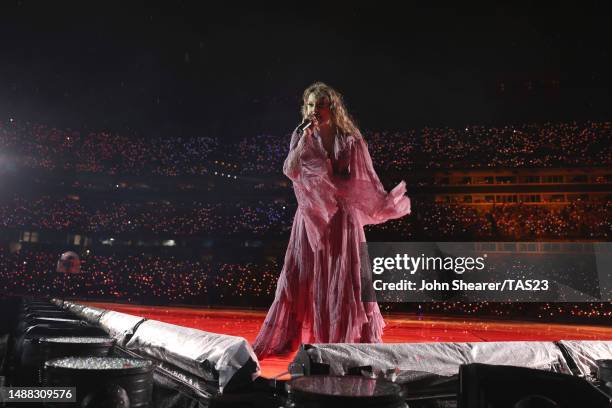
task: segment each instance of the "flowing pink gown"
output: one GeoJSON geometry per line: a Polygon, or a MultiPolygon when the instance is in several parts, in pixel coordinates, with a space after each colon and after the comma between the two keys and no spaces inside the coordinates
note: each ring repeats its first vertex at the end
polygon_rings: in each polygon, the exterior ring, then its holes
{"type": "MultiPolygon", "coordinates": [[[[410,199],[404,195],[406,189],[404,180],[387,194],[374,170],[366,143],[360,135],[336,135],[331,159],[329,158],[319,135],[315,133],[309,136],[298,162],[297,170],[292,173],[286,160],[282,171],[292,180],[298,205],[294,220],[282,271],[278,280],[275,297],[253,346],[258,358],[295,351],[301,343],[380,343],[385,324],[376,302],[361,301],[360,243],[366,242],[363,225],[381,223],[410,213],[410,199]]],[[[290,142],[290,153],[295,149],[301,136],[300,132],[294,131],[290,142]]]]}

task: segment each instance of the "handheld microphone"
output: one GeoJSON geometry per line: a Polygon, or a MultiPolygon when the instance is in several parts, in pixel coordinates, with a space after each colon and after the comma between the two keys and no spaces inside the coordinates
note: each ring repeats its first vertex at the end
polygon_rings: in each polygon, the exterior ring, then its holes
{"type": "Polygon", "coordinates": [[[298,131],[302,133],[312,125],[312,121],[308,119],[305,119],[298,127],[298,131]]]}

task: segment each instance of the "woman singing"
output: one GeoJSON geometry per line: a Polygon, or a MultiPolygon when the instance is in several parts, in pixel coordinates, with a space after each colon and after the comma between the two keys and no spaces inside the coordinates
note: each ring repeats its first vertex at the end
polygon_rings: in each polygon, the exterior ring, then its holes
{"type": "Polygon", "coordinates": [[[274,301],[254,343],[254,350],[259,358],[293,351],[302,343],[380,343],[384,324],[377,302],[363,302],[361,298],[360,243],[366,242],[363,225],[381,223],[410,213],[410,199],[404,195],[406,189],[403,181],[390,192],[386,192],[374,170],[365,140],[347,112],[340,94],[324,83],[316,82],[303,92],[302,123],[292,134],[289,153],[283,167],[284,174],[292,180],[298,205],[294,220],[282,271],[279,278],[274,301]]]}

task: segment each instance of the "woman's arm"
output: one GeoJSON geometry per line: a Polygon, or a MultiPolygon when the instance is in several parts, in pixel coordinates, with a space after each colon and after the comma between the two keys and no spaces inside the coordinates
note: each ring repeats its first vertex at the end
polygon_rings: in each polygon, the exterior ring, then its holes
{"type": "Polygon", "coordinates": [[[390,219],[398,218],[410,213],[410,200],[405,194],[406,190],[406,186],[403,180],[388,193],[386,191],[374,169],[371,157],[368,150],[367,144],[363,138],[358,138],[355,143],[351,161],[351,182],[353,185],[353,193],[359,199],[355,200],[356,206],[362,213],[361,220],[363,225],[370,224],[376,224],[384,222],[390,219]]]}
{"type": "Polygon", "coordinates": [[[283,173],[292,180],[296,180],[299,176],[300,170],[300,158],[304,150],[305,141],[309,135],[309,129],[302,132],[297,129],[292,134],[289,153],[283,165],[283,173]]]}

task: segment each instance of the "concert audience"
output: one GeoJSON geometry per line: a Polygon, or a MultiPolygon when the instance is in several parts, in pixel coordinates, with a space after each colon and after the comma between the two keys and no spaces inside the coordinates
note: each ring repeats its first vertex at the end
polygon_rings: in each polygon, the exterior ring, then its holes
{"type": "MultiPolygon", "coordinates": [[[[212,174],[216,171],[244,175],[264,175],[279,174],[288,149],[288,135],[254,135],[233,143],[223,143],[218,139],[206,136],[186,138],[150,138],[110,134],[106,132],[81,133],[70,129],[61,130],[41,125],[13,122],[0,122],[0,147],[4,153],[10,152],[18,164],[28,168],[40,168],[50,170],[73,170],[78,172],[134,175],[153,174],[171,176],[212,174]]],[[[532,124],[498,127],[471,126],[464,128],[429,128],[392,132],[366,131],[364,135],[370,146],[370,152],[379,171],[408,171],[417,169],[515,167],[585,166],[612,164],[612,152],[609,141],[612,136],[612,122],[532,124]]]]}
{"type": "MultiPolygon", "coordinates": [[[[296,208],[293,201],[279,199],[242,201],[228,203],[193,201],[172,202],[165,200],[142,201],[138,202],[100,201],[91,200],[84,202],[66,196],[57,198],[46,195],[31,199],[15,196],[11,199],[0,200],[0,227],[73,232],[84,234],[91,233],[105,233],[115,235],[126,233],[137,233],[176,237],[205,236],[240,236],[270,238],[286,237],[290,230],[296,208]]],[[[438,239],[497,239],[520,240],[581,238],[590,239],[604,239],[610,238],[612,214],[612,201],[594,202],[577,200],[560,207],[550,207],[517,203],[506,203],[484,208],[442,203],[427,203],[413,200],[413,215],[379,225],[368,226],[366,231],[379,235],[393,233],[397,238],[426,237],[438,239]]]]}

